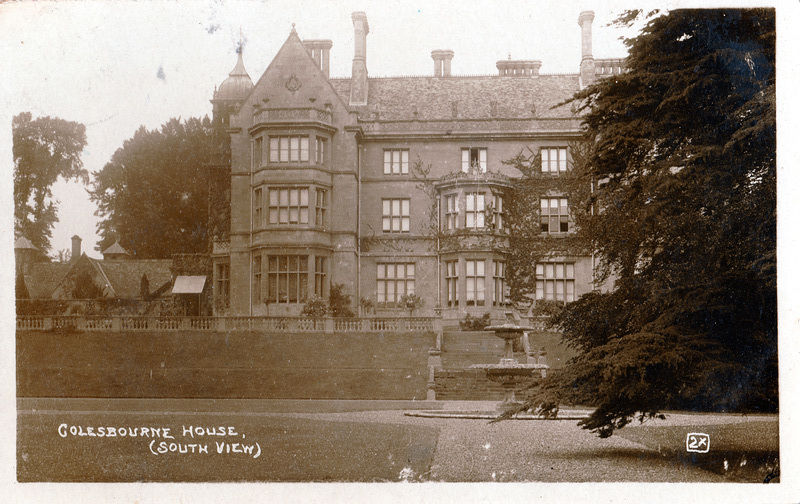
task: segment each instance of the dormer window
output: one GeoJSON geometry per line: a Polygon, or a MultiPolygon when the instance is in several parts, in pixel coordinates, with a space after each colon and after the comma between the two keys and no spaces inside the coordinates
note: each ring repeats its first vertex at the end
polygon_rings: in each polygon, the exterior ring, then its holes
{"type": "Polygon", "coordinates": [[[487,165],[488,152],[487,148],[462,148],[462,172],[468,172],[472,168],[479,169],[482,173],[487,171],[487,165]]]}

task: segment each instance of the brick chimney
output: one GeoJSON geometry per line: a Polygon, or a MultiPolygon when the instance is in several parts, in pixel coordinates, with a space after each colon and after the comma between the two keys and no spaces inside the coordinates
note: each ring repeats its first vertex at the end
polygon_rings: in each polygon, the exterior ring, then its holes
{"type": "Polygon", "coordinates": [[[352,70],[350,100],[350,105],[366,105],[368,96],[368,88],[366,60],[366,37],[369,32],[369,27],[365,12],[354,12],[351,16],[354,27],[354,56],[352,66],[352,70]]]}
{"type": "Polygon", "coordinates": [[[451,62],[454,56],[454,51],[450,50],[433,50],[430,55],[434,61],[434,76],[439,77],[449,77],[451,74],[451,62]]]}
{"type": "Polygon", "coordinates": [[[304,40],[303,43],[317,65],[322,71],[326,78],[330,78],[329,63],[330,65],[330,50],[332,46],[332,40],[304,40]]]}
{"type": "Polygon", "coordinates": [[[580,71],[581,89],[592,83],[595,78],[595,64],[592,52],[592,23],[595,16],[593,11],[584,11],[579,14],[578,22],[581,28],[582,52],[582,58],[580,66],[580,71]]]}
{"type": "Polygon", "coordinates": [[[81,239],[78,235],[74,235],[71,239],[72,239],[72,250],[71,254],[70,263],[75,263],[81,255],[81,239]]]}

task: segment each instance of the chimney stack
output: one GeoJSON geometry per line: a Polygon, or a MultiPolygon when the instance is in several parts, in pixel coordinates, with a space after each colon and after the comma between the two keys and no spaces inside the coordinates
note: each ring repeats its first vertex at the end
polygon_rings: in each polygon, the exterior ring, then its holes
{"type": "Polygon", "coordinates": [[[81,238],[77,235],[72,236],[72,251],[70,261],[70,263],[76,262],[81,255],[81,238]]]}
{"type": "Polygon", "coordinates": [[[582,11],[579,16],[578,22],[581,28],[582,52],[582,58],[580,66],[581,89],[590,84],[595,78],[595,66],[592,51],[592,23],[595,17],[593,11],[582,11]]]}
{"type": "Polygon", "coordinates": [[[304,40],[303,43],[317,65],[322,71],[326,78],[330,78],[329,63],[330,65],[330,50],[332,46],[332,40],[304,40]]]}
{"type": "Polygon", "coordinates": [[[509,60],[499,60],[496,64],[500,76],[527,77],[539,77],[539,70],[542,64],[540,60],[509,60]]]}
{"type": "Polygon", "coordinates": [[[366,37],[369,32],[369,27],[365,12],[354,12],[351,16],[354,27],[354,55],[352,69],[350,101],[350,105],[366,105],[368,94],[367,83],[366,50],[366,37]]]}
{"type": "Polygon", "coordinates": [[[433,50],[430,55],[434,61],[434,77],[451,77],[451,62],[454,56],[454,51],[450,50],[433,50]]]}

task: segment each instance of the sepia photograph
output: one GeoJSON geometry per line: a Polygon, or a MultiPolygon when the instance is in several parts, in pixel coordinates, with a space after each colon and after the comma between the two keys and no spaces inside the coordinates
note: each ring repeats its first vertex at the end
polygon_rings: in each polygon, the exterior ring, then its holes
{"type": "Polygon", "coordinates": [[[0,45],[10,75],[2,85],[5,183],[3,372],[5,483],[18,501],[190,502],[251,499],[270,501],[467,502],[523,501],[628,502],[655,491],[663,502],[788,502],[797,485],[790,410],[798,376],[786,374],[797,352],[790,252],[792,129],[786,77],[798,72],[786,58],[799,5],[591,2],[344,0],[20,2],[0,3],[0,45]]]}

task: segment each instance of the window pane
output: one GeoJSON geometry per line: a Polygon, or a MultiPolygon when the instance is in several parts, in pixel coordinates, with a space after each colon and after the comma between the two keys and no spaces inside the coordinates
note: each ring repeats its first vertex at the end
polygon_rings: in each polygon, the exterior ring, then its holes
{"type": "Polygon", "coordinates": [[[390,174],[391,172],[391,151],[384,151],[384,174],[390,174]]]}
{"type": "Polygon", "coordinates": [[[392,214],[393,216],[397,216],[401,215],[401,200],[392,200],[392,214]]]}
{"type": "Polygon", "coordinates": [[[308,137],[301,137],[300,140],[301,145],[300,150],[301,148],[300,161],[309,161],[309,150],[308,137]]]}
{"type": "Polygon", "coordinates": [[[300,210],[300,223],[307,224],[308,222],[308,207],[301,207],[300,210]]]}
{"type": "Polygon", "coordinates": [[[547,263],[546,266],[546,271],[545,278],[551,279],[554,278],[554,264],[552,263],[547,263]]]}
{"type": "Polygon", "coordinates": [[[289,162],[289,141],[288,137],[280,137],[280,162],[289,162]]]}
{"type": "Polygon", "coordinates": [[[476,273],[478,276],[482,276],[486,275],[484,269],[485,261],[480,260],[482,261],[476,261],[476,273]]]}
{"type": "Polygon", "coordinates": [[[567,263],[566,266],[566,278],[573,279],[574,277],[574,264],[572,263],[567,263]]]}
{"type": "Polygon", "coordinates": [[[466,173],[469,169],[470,161],[470,153],[469,149],[462,149],[462,171],[466,173]]]}
{"type": "Polygon", "coordinates": [[[409,232],[410,230],[410,218],[408,217],[403,217],[402,220],[402,229],[400,229],[404,232],[409,232]]]}

